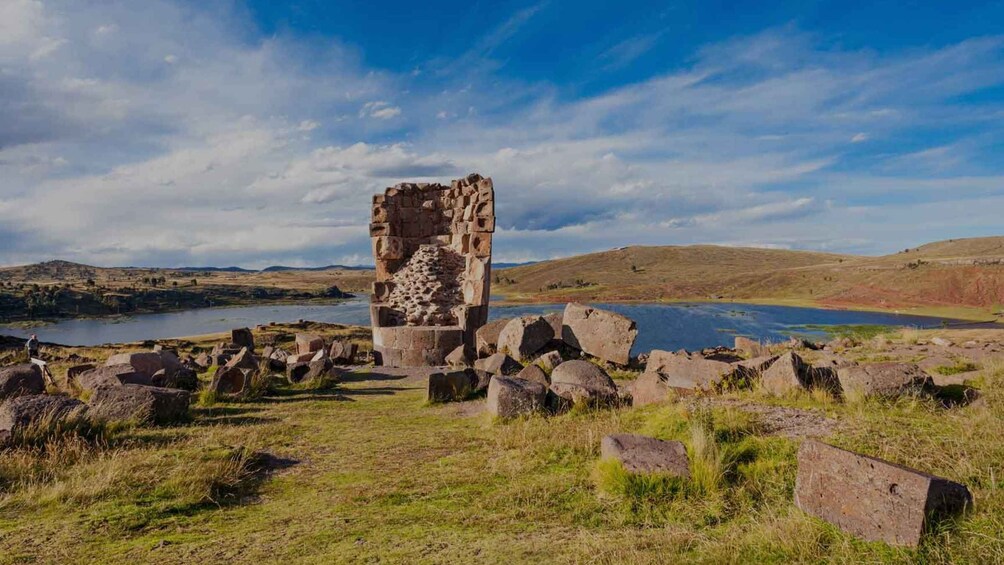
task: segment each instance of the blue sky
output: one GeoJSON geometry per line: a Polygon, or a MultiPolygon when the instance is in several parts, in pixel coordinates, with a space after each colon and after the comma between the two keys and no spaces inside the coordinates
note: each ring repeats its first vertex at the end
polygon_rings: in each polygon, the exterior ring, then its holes
{"type": "Polygon", "coordinates": [[[1004,234],[1004,2],[781,2],[777,3],[651,2],[238,2],[177,0],[111,1],[0,0],[0,253],[0,265],[59,258],[102,265],[302,265],[371,263],[367,228],[369,195],[402,180],[448,180],[474,170],[493,177],[497,188],[496,262],[537,260],[629,245],[709,243],[880,254],[940,239],[1004,234]]]}

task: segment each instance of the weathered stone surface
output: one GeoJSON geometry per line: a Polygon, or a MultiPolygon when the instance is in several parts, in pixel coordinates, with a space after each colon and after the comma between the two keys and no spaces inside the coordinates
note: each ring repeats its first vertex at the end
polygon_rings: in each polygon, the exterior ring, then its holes
{"type": "Polygon", "coordinates": [[[601,443],[601,457],[619,461],[628,472],[639,473],[661,473],[686,478],[690,477],[689,461],[685,445],[678,441],[666,441],[635,434],[615,434],[604,437],[601,443]]]}
{"type": "Polygon", "coordinates": [[[771,394],[781,396],[796,390],[808,389],[809,385],[809,379],[808,368],[800,357],[792,351],[780,356],[761,376],[761,384],[764,390],[771,394]]]}
{"type": "Polygon", "coordinates": [[[0,401],[25,395],[40,394],[45,391],[45,385],[40,367],[33,364],[22,364],[0,368],[0,401]]]}
{"type": "Polygon", "coordinates": [[[67,369],[66,377],[63,386],[69,388],[75,385],[76,380],[79,375],[87,371],[94,369],[96,365],[89,363],[76,365],[67,369]]]}
{"type": "Polygon", "coordinates": [[[239,328],[231,330],[231,339],[232,343],[239,347],[243,347],[253,352],[255,349],[255,343],[252,331],[248,328],[239,328]]]}
{"type": "Polygon", "coordinates": [[[210,356],[208,352],[203,352],[196,356],[194,360],[197,365],[203,369],[209,368],[213,363],[213,361],[210,356]]]}
{"type": "Polygon", "coordinates": [[[584,402],[591,405],[611,403],[617,400],[617,387],[610,377],[599,367],[587,361],[579,360],[571,360],[563,363],[553,370],[550,380],[550,390],[559,397],[574,404],[584,402]]]}
{"type": "Polygon", "coordinates": [[[75,399],[63,396],[41,394],[15,397],[0,404],[0,444],[27,431],[29,427],[43,422],[56,423],[75,417],[82,417],[86,406],[81,402],[75,399]]]}
{"type": "Polygon", "coordinates": [[[158,387],[183,390],[193,392],[198,388],[199,383],[197,373],[193,370],[183,367],[170,373],[166,369],[159,371],[151,378],[151,383],[154,387],[158,387]]]}
{"type": "Polygon", "coordinates": [[[552,328],[554,340],[561,340],[563,332],[563,312],[552,312],[541,316],[552,328]]]}
{"type": "Polygon", "coordinates": [[[307,353],[289,355],[285,358],[285,362],[289,365],[311,362],[318,352],[314,352],[305,352],[307,353]]]}
{"type": "Polygon", "coordinates": [[[769,350],[758,341],[742,336],[736,336],[734,342],[734,348],[750,357],[760,357],[769,355],[769,350]]]}
{"type": "Polygon", "coordinates": [[[493,375],[514,375],[523,369],[523,365],[505,353],[497,353],[486,358],[475,361],[475,368],[485,371],[493,375]]]}
{"type": "Polygon", "coordinates": [[[837,376],[841,388],[845,395],[854,393],[879,396],[894,396],[929,387],[932,383],[931,379],[919,366],[912,364],[890,362],[842,367],[837,370],[837,376]]]}
{"type": "Polygon", "coordinates": [[[324,343],[322,338],[314,334],[302,333],[297,333],[295,336],[295,340],[296,350],[298,355],[306,354],[316,352],[324,349],[324,343]]]}
{"type": "Polygon", "coordinates": [[[798,452],[798,471],[795,490],[795,504],[804,511],[833,524],[848,533],[869,541],[880,541],[899,546],[918,546],[928,517],[936,519],[946,514],[957,512],[972,504],[972,498],[967,488],[960,484],[878,459],[854,453],[812,440],[805,440],[798,452]]]}
{"type": "Polygon", "coordinates": [[[685,392],[690,392],[698,390],[708,391],[716,389],[725,379],[734,373],[735,368],[729,363],[658,350],[652,350],[646,369],[646,373],[660,373],[663,377],[663,382],[669,387],[685,392]]]}
{"type": "Polygon", "coordinates": [[[479,356],[483,357],[491,355],[498,351],[498,343],[501,332],[512,319],[500,319],[488,323],[480,327],[476,332],[476,342],[477,352],[479,356]]]}
{"type": "Polygon", "coordinates": [[[115,387],[102,387],[97,389],[88,401],[90,408],[89,413],[93,418],[111,421],[133,421],[143,424],[165,424],[178,422],[187,419],[191,395],[188,391],[167,388],[137,385],[123,385],[115,387]]]}
{"type": "Polygon", "coordinates": [[[506,353],[517,359],[524,360],[529,359],[549,342],[554,336],[553,330],[550,324],[540,316],[522,316],[510,320],[499,334],[497,347],[499,352],[506,353]]]}
{"type": "Polygon", "coordinates": [[[346,365],[354,363],[358,347],[356,344],[348,340],[336,340],[332,341],[328,356],[334,363],[346,365]]]}
{"type": "Polygon", "coordinates": [[[103,386],[118,386],[124,384],[131,384],[152,385],[152,380],[150,376],[136,371],[131,365],[122,364],[99,367],[78,375],[75,381],[76,387],[84,391],[92,391],[103,386]]]}
{"type": "Polygon", "coordinates": [[[955,344],[950,340],[945,338],[939,337],[935,337],[931,339],[931,343],[937,346],[942,347],[951,347],[955,344]]]}
{"type": "Polygon", "coordinates": [[[547,387],[539,382],[525,380],[509,377],[497,376],[492,378],[488,387],[487,402],[488,413],[496,417],[507,419],[542,411],[544,409],[547,396],[547,387]]]}
{"type": "Polygon", "coordinates": [[[570,303],[566,306],[563,316],[562,340],[570,346],[600,359],[626,366],[630,360],[630,352],[638,332],[634,321],[624,316],[611,312],[576,303],[570,303]]]}
{"type": "Polygon", "coordinates": [[[158,371],[165,368],[161,352],[150,352],[136,352],[115,354],[108,358],[106,362],[106,366],[122,365],[131,365],[135,371],[150,377],[158,371]]]}
{"type": "Polygon", "coordinates": [[[450,367],[461,368],[465,368],[471,365],[465,350],[465,346],[461,345],[454,349],[446,358],[446,362],[450,367]]]}
{"type": "Polygon", "coordinates": [[[530,364],[523,368],[516,376],[516,378],[530,381],[539,382],[549,387],[549,380],[547,375],[542,368],[535,364],[530,364]]]}
{"type": "Polygon", "coordinates": [[[434,373],[430,375],[428,385],[428,402],[448,402],[465,400],[472,395],[477,377],[473,371],[461,370],[442,373],[434,373]]]}
{"type": "Polygon", "coordinates": [[[632,405],[638,407],[667,401],[670,397],[671,392],[670,388],[666,382],[666,377],[659,373],[646,371],[635,380],[631,387],[632,405]]]}
{"type": "Polygon", "coordinates": [[[549,373],[564,361],[561,355],[558,351],[551,351],[543,354],[534,361],[534,364],[539,365],[545,372],[549,373]]]}
{"type": "Polygon", "coordinates": [[[211,383],[209,388],[219,394],[230,395],[235,395],[244,392],[253,374],[252,370],[234,366],[232,367],[222,367],[216,373],[211,383]]]}

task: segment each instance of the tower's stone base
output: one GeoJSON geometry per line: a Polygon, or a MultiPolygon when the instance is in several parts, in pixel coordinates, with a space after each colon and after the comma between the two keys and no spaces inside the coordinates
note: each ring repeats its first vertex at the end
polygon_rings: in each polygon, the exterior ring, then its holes
{"type": "Polygon", "coordinates": [[[464,330],[458,326],[392,326],[390,327],[373,327],[374,347],[377,363],[384,366],[407,367],[446,366],[446,357],[459,346],[464,345],[464,330]]]}

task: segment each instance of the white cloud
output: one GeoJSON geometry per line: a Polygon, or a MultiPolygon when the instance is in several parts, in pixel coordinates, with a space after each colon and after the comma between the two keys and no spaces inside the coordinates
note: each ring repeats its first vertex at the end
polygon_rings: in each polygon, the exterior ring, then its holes
{"type": "Polygon", "coordinates": [[[869,135],[863,132],[861,132],[854,135],[851,139],[851,143],[858,143],[866,141],[869,139],[869,135]]]}
{"type": "Polygon", "coordinates": [[[380,101],[372,101],[365,104],[359,112],[359,118],[368,117],[385,120],[393,118],[401,114],[401,110],[399,107],[390,105],[388,102],[380,101]]]}

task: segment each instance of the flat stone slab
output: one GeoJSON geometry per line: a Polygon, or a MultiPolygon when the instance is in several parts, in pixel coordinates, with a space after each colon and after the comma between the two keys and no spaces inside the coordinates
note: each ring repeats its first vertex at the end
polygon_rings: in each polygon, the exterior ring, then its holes
{"type": "Polygon", "coordinates": [[[972,504],[972,497],[964,485],[902,466],[841,449],[813,440],[805,440],[798,451],[798,471],[795,490],[795,504],[804,511],[828,522],[848,533],[868,541],[883,541],[891,545],[915,547],[919,544],[927,520],[960,511],[972,504]]]}
{"type": "Polygon", "coordinates": [[[604,437],[601,443],[601,458],[618,460],[627,471],[635,473],[662,473],[685,478],[690,478],[689,461],[684,444],[678,441],[667,441],[637,434],[615,434],[604,437]]]}
{"type": "Polygon", "coordinates": [[[916,364],[886,362],[871,364],[841,367],[837,369],[837,376],[841,389],[845,394],[855,392],[867,395],[884,396],[896,396],[914,390],[919,390],[932,385],[932,379],[916,364]]]}

